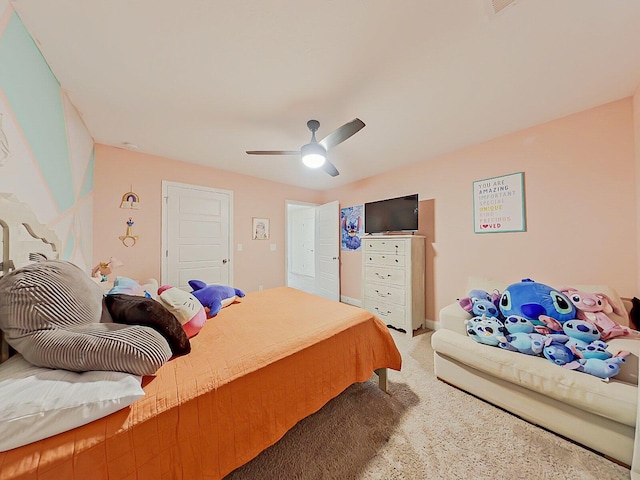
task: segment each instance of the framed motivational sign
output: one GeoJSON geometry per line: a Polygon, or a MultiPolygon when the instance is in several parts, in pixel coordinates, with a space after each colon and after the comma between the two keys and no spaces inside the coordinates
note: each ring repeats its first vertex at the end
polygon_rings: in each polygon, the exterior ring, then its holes
{"type": "Polygon", "coordinates": [[[524,172],[519,172],[512,174],[475,181],[473,183],[474,233],[521,232],[526,231],[524,183],[524,172]]]}

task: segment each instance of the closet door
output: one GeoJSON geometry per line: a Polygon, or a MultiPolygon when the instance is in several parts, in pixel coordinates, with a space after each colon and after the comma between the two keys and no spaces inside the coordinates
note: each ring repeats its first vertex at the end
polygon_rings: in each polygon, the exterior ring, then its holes
{"type": "Polygon", "coordinates": [[[162,284],[169,284],[191,292],[188,281],[194,279],[216,284],[229,285],[233,284],[231,262],[231,230],[230,226],[232,206],[232,192],[223,190],[163,181],[163,269],[162,284]]]}

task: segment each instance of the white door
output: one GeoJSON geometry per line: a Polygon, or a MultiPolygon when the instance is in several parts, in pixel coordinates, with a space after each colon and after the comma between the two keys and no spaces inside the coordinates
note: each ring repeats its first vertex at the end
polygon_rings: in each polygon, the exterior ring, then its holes
{"type": "Polygon", "coordinates": [[[316,216],[315,229],[316,233],[315,248],[315,278],[316,294],[323,297],[336,301],[340,301],[340,277],[339,264],[340,242],[340,219],[339,202],[335,201],[316,207],[316,216]]]}
{"type": "Polygon", "coordinates": [[[178,287],[190,291],[188,281],[194,279],[209,283],[228,285],[233,283],[231,266],[231,224],[232,192],[223,190],[163,181],[163,194],[165,202],[163,204],[163,272],[162,283],[178,287]]]}

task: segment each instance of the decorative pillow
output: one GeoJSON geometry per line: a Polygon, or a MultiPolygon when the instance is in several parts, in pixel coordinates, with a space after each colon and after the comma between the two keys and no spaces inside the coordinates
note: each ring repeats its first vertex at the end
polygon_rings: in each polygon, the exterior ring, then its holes
{"type": "Polygon", "coordinates": [[[136,325],[130,326],[113,323],[101,323],[103,294],[99,286],[82,270],[69,262],[58,260],[49,260],[24,266],[0,278],[0,328],[4,331],[6,341],[29,362],[37,366],[64,369],[78,372],[96,370],[118,371],[141,375],[151,375],[172,356],[167,342],[161,334],[150,328],[136,325]]]}
{"type": "Polygon", "coordinates": [[[205,309],[199,301],[192,294],[175,287],[164,285],[158,291],[158,301],[163,305],[177,318],[188,337],[190,338],[196,335],[203,326],[207,319],[205,309]]]}
{"type": "Polygon", "coordinates": [[[0,366],[0,397],[2,401],[0,412],[0,451],[4,451],[34,442],[80,426],[115,412],[131,404],[146,394],[141,387],[141,377],[120,372],[97,371],[82,373],[76,373],[65,370],[55,370],[33,366],[19,355],[15,355],[0,366]]]}
{"type": "Polygon", "coordinates": [[[180,323],[172,313],[159,302],[150,298],[121,294],[108,294],[104,300],[114,322],[129,325],[143,325],[152,328],[162,334],[169,344],[174,357],[189,354],[191,348],[189,340],[180,323]]]}

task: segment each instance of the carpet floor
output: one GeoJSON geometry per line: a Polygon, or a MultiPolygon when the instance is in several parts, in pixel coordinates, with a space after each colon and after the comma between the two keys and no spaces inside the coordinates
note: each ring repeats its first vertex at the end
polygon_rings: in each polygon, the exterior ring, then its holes
{"type": "Polygon", "coordinates": [[[249,462],[228,475],[224,480],[345,480],[372,479],[381,480],[404,479],[560,479],[603,480],[630,479],[629,470],[589,450],[540,428],[436,379],[433,373],[433,351],[430,345],[431,332],[411,338],[404,334],[391,331],[403,358],[402,372],[389,371],[389,395],[377,388],[377,376],[351,386],[316,413],[299,422],[282,439],[249,462]]]}

